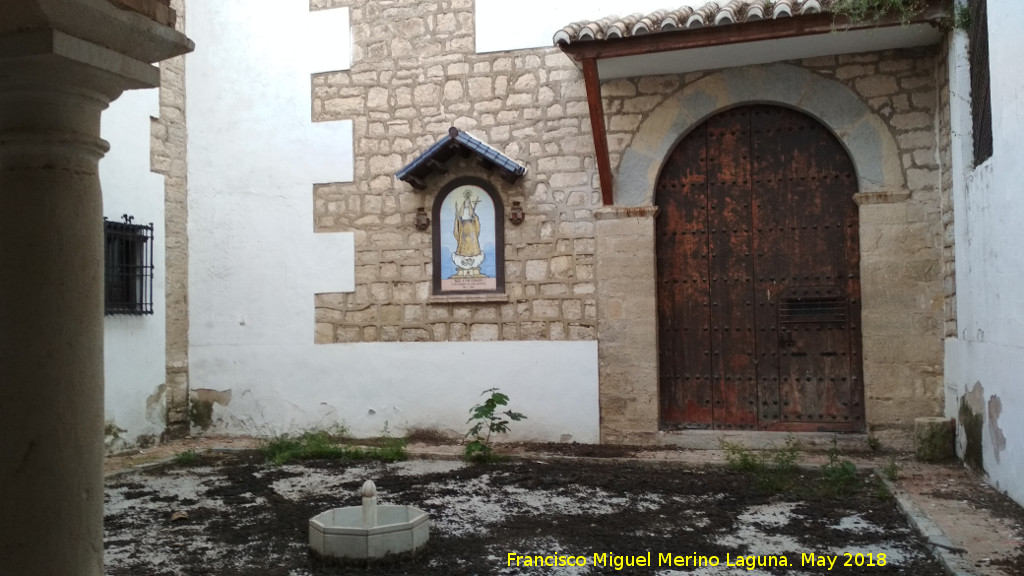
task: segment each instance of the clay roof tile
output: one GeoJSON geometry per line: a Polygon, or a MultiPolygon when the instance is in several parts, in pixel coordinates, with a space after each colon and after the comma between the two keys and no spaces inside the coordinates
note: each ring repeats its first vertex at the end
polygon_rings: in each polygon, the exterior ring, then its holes
{"type": "Polygon", "coordinates": [[[569,24],[556,32],[552,41],[557,45],[566,45],[581,41],[614,39],[673,30],[719,26],[770,19],[779,19],[808,14],[816,14],[827,11],[829,0],[729,0],[725,2],[709,2],[697,8],[684,6],[674,9],[659,10],[648,14],[634,14],[623,17],[613,16],[594,21],[582,21],[569,24]]]}

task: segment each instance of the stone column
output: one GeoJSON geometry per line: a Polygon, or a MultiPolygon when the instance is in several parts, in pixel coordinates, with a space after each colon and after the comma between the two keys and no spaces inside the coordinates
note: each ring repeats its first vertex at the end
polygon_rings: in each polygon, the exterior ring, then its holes
{"type": "Polygon", "coordinates": [[[102,478],[103,440],[103,227],[98,162],[108,147],[99,137],[100,114],[114,96],[106,91],[36,74],[21,74],[18,86],[0,85],[0,271],[0,364],[3,368],[0,402],[4,472],[0,484],[3,518],[0,522],[1,563],[12,574],[102,574],[102,522],[103,491],[102,478]]]}
{"type": "Polygon", "coordinates": [[[655,241],[654,222],[657,206],[621,207],[610,206],[596,210],[596,235],[595,268],[598,312],[601,443],[654,443],[659,425],[659,412],[655,241]]]}
{"type": "Polygon", "coordinates": [[[148,63],[192,49],[186,38],[145,17],[91,0],[8,0],[0,27],[0,436],[0,572],[25,576],[99,576],[103,574],[102,520],[103,516],[103,227],[98,162],[109,146],[99,137],[101,112],[125,89],[156,86],[159,71],[148,63]]]}

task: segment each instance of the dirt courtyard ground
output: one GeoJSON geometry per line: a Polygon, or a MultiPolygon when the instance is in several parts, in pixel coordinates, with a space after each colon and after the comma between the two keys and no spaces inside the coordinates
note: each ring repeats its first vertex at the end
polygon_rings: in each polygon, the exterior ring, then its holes
{"type": "Polygon", "coordinates": [[[782,574],[797,576],[813,574],[938,575],[943,572],[890,496],[871,476],[860,476],[852,492],[839,495],[818,489],[817,471],[802,471],[792,487],[774,495],[754,477],[725,468],[643,460],[596,460],[518,459],[495,464],[469,465],[457,460],[413,460],[390,464],[322,460],[282,466],[268,466],[257,452],[210,454],[194,465],[155,467],[112,476],[107,483],[106,544],[107,574],[169,576],[202,574],[288,576],[352,574],[380,575],[559,574],[755,575],[782,574]],[[331,508],[359,504],[358,489],[366,478],[377,482],[381,503],[411,504],[431,513],[430,544],[415,559],[364,566],[339,566],[314,558],[307,550],[308,518],[331,508]],[[584,558],[585,567],[527,567],[525,557],[584,558]],[[705,567],[684,564],[703,557],[705,567]]]}

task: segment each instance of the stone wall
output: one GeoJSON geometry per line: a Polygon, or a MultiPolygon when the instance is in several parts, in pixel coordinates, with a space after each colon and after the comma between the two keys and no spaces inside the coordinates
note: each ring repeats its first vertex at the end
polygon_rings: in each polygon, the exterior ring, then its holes
{"type": "MultiPolygon", "coordinates": [[[[603,437],[609,441],[648,441],[657,427],[657,386],[623,368],[639,358],[656,358],[654,313],[619,317],[615,307],[635,300],[643,283],[595,282],[595,258],[600,259],[601,226],[619,236],[625,221],[609,216],[605,224],[595,215],[600,199],[582,72],[554,48],[475,55],[472,0],[428,2],[316,0],[313,9],[350,6],[354,45],[352,70],[314,76],[312,105],[314,120],[354,120],[355,182],[318,185],[313,191],[316,231],[356,231],[356,292],[316,295],[315,342],[599,339],[603,437]],[[506,302],[470,303],[430,303],[431,236],[412,227],[417,207],[428,208],[445,179],[435,176],[424,193],[395,180],[394,173],[443,136],[450,125],[464,129],[529,167],[527,175],[512,187],[491,177],[506,203],[522,201],[527,219],[520,227],[506,226],[506,302]],[[647,342],[650,354],[637,356],[636,342],[647,342]]],[[[885,187],[860,195],[864,360],[866,415],[873,434],[894,445],[905,442],[914,418],[942,412],[942,340],[944,333],[944,227],[938,130],[942,127],[937,49],[925,48],[816,58],[789,64],[826,81],[837,81],[865,105],[894,151],[870,169],[897,175],[885,187]]],[[[714,72],[608,81],[602,87],[612,168],[618,176],[624,153],[636,144],[638,129],[664,103],[714,72]]],[[[638,233],[635,246],[639,262],[653,257],[653,239],[638,233]]],[[[481,168],[465,164],[453,168],[460,174],[488,176],[481,168]]],[[[651,223],[651,213],[634,223],[644,231],[651,223]]],[[[653,191],[655,173],[644,185],[653,191]]]]}
{"type": "Polygon", "coordinates": [[[395,1],[317,3],[314,9],[349,5],[353,39],[353,65],[350,71],[316,75],[313,80],[313,121],[352,119],[355,162],[354,183],[319,185],[314,190],[315,231],[356,231],[356,292],[316,295],[316,342],[544,340],[593,340],[597,337],[594,274],[594,209],[600,206],[587,103],[581,75],[567,57],[554,48],[475,55],[472,0],[415,3],[395,1]],[[418,192],[394,177],[395,172],[445,135],[451,125],[467,131],[528,167],[527,175],[511,186],[473,164],[450,164],[451,174],[489,176],[507,205],[521,200],[527,216],[519,227],[505,222],[507,299],[485,303],[430,303],[431,229],[420,233],[412,225],[417,207],[429,208],[446,178],[433,176],[426,191],[418,192]]]}
{"type": "Polygon", "coordinates": [[[936,86],[938,105],[936,112],[937,117],[939,164],[941,171],[940,182],[942,210],[943,241],[942,245],[943,283],[945,300],[944,305],[944,334],[948,339],[957,337],[956,299],[955,233],[953,199],[953,178],[951,112],[950,104],[951,94],[949,62],[952,38],[944,41],[937,57],[936,86]]]}
{"type": "Polygon", "coordinates": [[[810,63],[817,73],[836,78],[858,93],[885,122],[896,139],[906,185],[904,194],[879,203],[861,204],[862,305],[866,413],[870,432],[884,443],[897,448],[911,448],[914,417],[943,415],[943,370],[944,309],[942,191],[940,185],[939,142],[937,136],[939,115],[937,73],[942,57],[935,48],[928,48],[837,57],[835,69],[829,60],[810,63]]]}
{"type": "MultiPolygon", "coordinates": [[[[166,332],[166,382],[164,388],[166,411],[166,435],[172,438],[188,434],[188,323],[188,278],[187,189],[186,151],[185,56],[180,56],[160,63],[160,116],[152,122],[151,156],[152,170],[165,176],[165,224],[166,332]]],[[[185,8],[183,0],[171,0],[171,6],[177,13],[176,29],[184,31],[185,8]]]]}
{"type": "Polygon", "coordinates": [[[597,211],[597,291],[599,307],[599,360],[601,427],[601,440],[605,443],[649,443],[654,441],[659,425],[659,380],[657,327],[657,298],[654,218],[657,214],[657,206],[639,207],[605,207],[597,211]]]}
{"type": "Polygon", "coordinates": [[[886,444],[909,449],[915,416],[941,416],[944,402],[943,379],[944,298],[942,256],[943,236],[937,128],[937,101],[936,68],[940,57],[934,49],[919,49],[839,58],[840,67],[834,70],[835,77],[855,89],[886,122],[896,139],[905,176],[907,198],[889,202],[861,205],[861,229],[864,366],[866,413],[871,432],[886,444]]]}

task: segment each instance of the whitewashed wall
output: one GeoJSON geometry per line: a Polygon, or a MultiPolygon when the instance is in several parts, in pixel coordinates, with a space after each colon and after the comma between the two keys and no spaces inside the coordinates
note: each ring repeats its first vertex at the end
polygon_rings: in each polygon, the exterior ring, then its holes
{"type": "Polygon", "coordinates": [[[528,415],[528,420],[512,425],[512,439],[598,442],[597,363],[596,342],[455,342],[445,343],[280,344],[261,346],[212,346],[192,348],[191,363],[192,381],[216,382],[219,387],[232,391],[229,405],[214,404],[214,412],[224,430],[272,433],[344,423],[356,436],[373,436],[385,430],[398,435],[410,427],[436,427],[443,431],[466,432],[470,407],[481,400],[482,390],[497,386],[510,396],[510,408],[528,415]]]}
{"type": "Polygon", "coordinates": [[[212,399],[216,430],[240,433],[273,433],[343,423],[358,435],[379,434],[386,424],[393,433],[412,425],[464,430],[468,410],[484,388],[499,386],[513,397],[514,408],[529,415],[529,426],[517,426],[518,437],[557,440],[567,437],[592,443],[598,440],[596,342],[403,343],[314,345],[314,293],[354,291],[354,234],[313,234],[313,183],[352,181],[353,168],[350,122],[311,123],[311,73],[348,69],[350,46],[347,9],[308,12],[308,2],[297,0],[262,3],[256,11],[247,0],[190,3],[187,33],[198,47],[187,59],[190,280],[190,386],[195,400],[212,399]]]}
{"type": "Polygon", "coordinates": [[[1024,504],[1024,420],[1020,413],[1024,408],[1024,265],[1024,163],[1021,159],[1019,138],[1024,129],[1024,79],[1018,57],[1024,45],[1014,23],[1024,17],[1024,5],[1016,0],[988,0],[994,143],[994,156],[976,168],[972,167],[970,137],[970,85],[966,67],[966,41],[960,32],[951,62],[953,158],[954,162],[954,202],[956,241],[957,307],[958,337],[946,341],[947,414],[956,418],[961,397],[980,386],[984,423],[982,429],[984,467],[992,483],[1024,504]]]}
{"type": "Polygon", "coordinates": [[[108,433],[108,444],[113,450],[135,442],[141,434],[159,436],[165,428],[165,407],[161,387],[165,380],[165,355],[164,194],[163,177],[150,172],[150,118],[158,115],[158,90],[151,89],[125,92],[102,115],[101,135],[112,146],[99,165],[103,199],[103,213],[109,220],[120,221],[122,214],[132,215],[136,224],[154,223],[154,267],[153,290],[154,314],[142,316],[106,316],[105,321],[104,341],[105,351],[105,409],[109,432],[116,432],[117,439],[108,433]]]}

